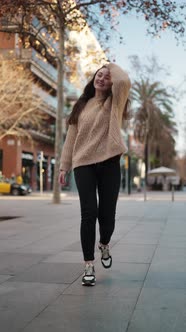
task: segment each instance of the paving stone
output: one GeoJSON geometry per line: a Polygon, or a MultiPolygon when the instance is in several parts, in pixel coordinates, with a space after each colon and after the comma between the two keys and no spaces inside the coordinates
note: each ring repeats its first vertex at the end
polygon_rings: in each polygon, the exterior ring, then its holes
{"type": "Polygon", "coordinates": [[[69,284],[76,280],[83,272],[83,269],[82,264],[74,263],[41,263],[36,265],[35,265],[24,272],[20,274],[13,278],[14,281],[22,281],[48,283],[60,283],[69,284]]]}
{"type": "Polygon", "coordinates": [[[184,263],[186,258],[186,248],[165,247],[164,247],[160,246],[157,249],[153,259],[153,263],[157,264],[160,263],[167,263],[168,266],[168,264],[180,261],[184,263]]]}
{"type": "Polygon", "coordinates": [[[166,227],[164,234],[167,235],[165,234],[169,235],[182,236],[186,237],[185,220],[180,222],[179,221],[175,222],[171,222],[170,220],[166,227]]]}
{"type": "Polygon", "coordinates": [[[126,223],[127,224],[132,225],[136,225],[137,223],[138,221],[139,223],[140,217],[138,216],[122,215],[119,215],[117,219],[118,221],[122,221],[126,223]]]}
{"type": "Polygon", "coordinates": [[[184,248],[186,248],[186,236],[182,234],[183,235],[171,234],[173,233],[169,234],[165,233],[160,239],[159,243],[159,247],[160,249],[164,247],[184,248]]]}
{"type": "Polygon", "coordinates": [[[186,307],[186,290],[182,289],[172,289],[168,288],[164,289],[156,288],[151,288],[146,285],[146,283],[140,294],[137,305],[137,309],[152,309],[156,310],[156,309],[160,310],[165,309],[163,310],[180,311],[186,307]]]}
{"type": "Polygon", "coordinates": [[[165,223],[163,222],[150,223],[145,221],[145,219],[144,219],[141,221],[142,222],[137,224],[134,230],[136,232],[140,232],[145,235],[155,234],[159,235],[164,231],[165,227],[165,223]]]}
{"type": "Polygon", "coordinates": [[[119,244],[129,244],[140,245],[138,244],[147,245],[157,245],[160,239],[161,235],[161,233],[155,234],[151,233],[147,233],[145,234],[141,232],[131,232],[122,238],[119,242],[119,244]]]}
{"type": "Polygon", "coordinates": [[[171,288],[175,288],[179,289],[182,288],[186,288],[186,277],[185,279],[186,271],[186,248],[175,248],[159,247],[156,252],[146,280],[146,284],[148,287],[171,288]]]}
{"type": "Polygon", "coordinates": [[[64,251],[57,254],[51,255],[46,259],[42,262],[53,263],[81,263],[82,265],[83,260],[83,256],[82,252],[81,252],[64,251]]]}
{"type": "Polygon", "coordinates": [[[107,297],[116,298],[123,299],[121,298],[128,299],[137,299],[140,293],[143,286],[143,282],[141,281],[134,281],[134,282],[122,280],[116,280],[109,275],[98,273],[96,273],[97,283],[96,281],[96,286],[92,292],[92,288],[82,287],[81,283],[81,279],[79,279],[68,287],[64,292],[64,294],[80,296],[85,296],[93,298],[98,296],[106,299],[107,297]]]}
{"type": "Polygon", "coordinates": [[[11,275],[0,275],[0,283],[2,283],[12,277],[11,275]]]}
{"type": "Polygon", "coordinates": [[[172,310],[174,311],[167,310],[163,308],[160,310],[155,310],[157,309],[150,310],[145,308],[144,310],[135,310],[134,314],[131,321],[128,330],[127,328],[127,332],[171,332],[185,332],[186,330],[186,319],[185,308],[180,311],[178,311],[172,310]]]}
{"type": "Polygon", "coordinates": [[[186,271],[186,266],[179,262],[176,263],[172,265],[168,264],[165,263],[157,266],[154,264],[151,268],[148,274],[146,281],[146,286],[148,287],[169,288],[186,289],[186,277],[185,279],[186,271]]]}
{"type": "Polygon", "coordinates": [[[76,251],[77,253],[77,251],[81,252],[82,250],[81,246],[81,242],[79,241],[77,241],[72,244],[65,246],[64,249],[66,251],[76,251]]]}
{"type": "Polygon", "coordinates": [[[113,257],[116,262],[122,262],[141,263],[150,263],[154,254],[156,247],[156,245],[146,245],[126,244],[118,244],[118,245],[112,248],[112,253],[113,257]]]}
{"type": "Polygon", "coordinates": [[[147,272],[149,268],[149,264],[133,263],[119,263],[114,260],[111,269],[104,269],[99,261],[96,264],[96,275],[98,272],[97,284],[104,284],[106,279],[108,283],[112,283],[114,279],[114,283],[121,282],[127,282],[125,281],[138,282],[143,281],[146,277],[147,272]]]}
{"type": "Polygon", "coordinates": [[[117,237],[118,239],[118,234],[120,238],[121,238],[130,232],[135,228],[136,224],[137,223],[131,223],[133,222],[128,223],[125,219],[123,222],[124,223],[118,222],[116,220],[115,232],[114,230],[113,238],[117,237]]]}
{"type": "Polygon", "coordinates": [[[154,216],[150,217],[146,216],[147,217],[142,216],[139,220],[139,221],[145,223],[143,222],[153,224],[153,223],[157,224],[162,223],[160,224],[165,224],[167,219],[166,218],[162,218],[162,216],[154,216]]]}
{"type": "MultiPolygon", "coordinates": [[[[131,314],[135,304],[135,300],[127,300],[115,298],[110,298],[96,297],[93,298],[85,296],[61,295],[54,304],[50,306],[30,324],[24,329],[24,332],[60,332],[58,331],[70,332],[74,331],[79,332],[118,332],[124,332],[127,326],[127,322],[131,314]]],[[[90,289],[94,292],[94,288],[90,289]]]]}
{"type": "MultiPolygon", "coordinates": [[[[6,250],[10,252],[10,250],[14,252],[18,252],[19,248],[24,248],[27,246],[32,246],[32,243],[34,243],[33,245],[37,243],[36,241],[40,242],[44,235],[44,231],[40,232],[43,234],[40,234],[39,230],[38,230],[33,232],[31,231],[30,230],[30,234],[27,230],[26,234],[20,233],[14,236],[10,237],[7,238],[0,241],[0,250],[1,252],[6,250]]],[[[45,235],[45,236],[50,235],[51,235],[49,231],[47,235],[45,235]]]]}
{"type": "Polygon", "coordinates": [[[16,252],[25,253],[31,252],[32,253],[46,254],[46,255],[50,254],[54,254],[59,252],[63,250],[64,248],[65,247],[71,245],[75,242],[74,237],[76,238],[77,236],[78,235],[74,236],[70,233],[63,235],[63,232],[59,232],[58,234],[52,234],[49,236],[43,239],[38,240],[33,243],[16,250],[16,252]]]}
{"type": "Polygon", "coordinates": [[[29,254],[8,253],[0,253],[0,274],[3,274],[14,275],[26,269],[39,262],[47,256],[37,254],[33,254],[27,253],[29,254]]]}
{"type": "MultiPolygon", "coordinates": [[[[79,236],[80,214],[78,197],[65,199],[72,205],[62,203],[56,206],[51,203],[51,199],[38,199],[30,197],[6,198],[0,199],[0,208],[1,214],[21,215],[22,219],[0,223],[0,322],[0,332],[83,332],[87,331],[106,332],[185,332],[186,282],[186,224],[185,220],[186,210],[186,194],[184,202],[171,202],[169,192],[166,197],[169,201],[165,201],[164,194],[155,193],[148,198],[155,198],[160,200],[143,202],[142,195],[136,195],[136,198],[124,196],[118,203],[116,219],[116,227],[111,244],[113,256],[113,266],[110,270],[103,269],[100,260],[100,253],[96,250],[96,260],[95,264],[97,281],[96,286],[91,288],[81,287],[81,280],[83,271],[81,246],[79,236]]],[[[97,226],[97,240],[99,235],[97,226]]]]}
{"type": "Polygon", "coordinates": [[[33,319],[50,303],[51,303],[62,293],[66,286],[65,285],[61,285],[30,283],[7,282],[0,286],[0,328],[2,332],[17,332],[33,319]]]}

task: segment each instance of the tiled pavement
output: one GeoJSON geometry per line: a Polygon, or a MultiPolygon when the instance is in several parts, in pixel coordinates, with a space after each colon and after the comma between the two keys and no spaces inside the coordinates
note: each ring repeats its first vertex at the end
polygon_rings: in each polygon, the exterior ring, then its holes
{"type": "Polygon", "coordinates": [[[53,205],[49,196],[35,196],[19,198],[0,197],[0,217],[10,216],[19,217],[0,222],[0,332],[7,332],[135,332],[186,332],[186,196],[185,192],[172,202],[167,195],[151,196],[145,203],[142,196],[120,197],[118,204],[116,227],[112,242],[113,267],[109,270],[104,270],[100,263],[98,251],[96,249],[96,271],[97,283],[95,287],[89,288],[81,287],[81,277],[83,270],[81,247],[79,240],[79,203],[76,195],[68,195],[63,197],[61,205],[53,205]]]}

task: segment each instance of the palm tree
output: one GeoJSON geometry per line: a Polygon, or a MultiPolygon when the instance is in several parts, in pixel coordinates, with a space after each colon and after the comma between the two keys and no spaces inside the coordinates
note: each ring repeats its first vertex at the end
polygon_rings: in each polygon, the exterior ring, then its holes
{"type": "Polygon", "coordinates": [[[135,106],[134,135],[137,140],[144,144],[145,148],[146,179],[147,181],[147,173],[149,166],[149,149],[151,148],[155,155],[163,162],[165,161],[161,158],[166,155],[164,152],[165,146],[169,153],[169,157],[166,163],[167,164],[173,156],[175,152],[174,147],[175,145],[174,134],[176,134],[176,125],[173,120],[172,97],[167,91],[166,89],[162,87],[160,82],[155,82],[151,83],[148,79],[142,79],[139,81],[135,81],[132,88],[131,97],[132,101],[135,106]]]}
{"type": "Polygon", "coordinates": [[[161,113],[161,117],[163,126],[164,126],[163,131],[159,132],[159,135],[158,140],[151,140],[150,146],[151,150],[151,154],[154,155],[155,159],[156,159],[156,163],[150,166],[157,167],[163,165],[169,167],[171,166],[173,158],[176,154],[175,149],[175,136],[177,133],[176,124],[174,120],[172,119],[172,115],[168,113],[161,113]]]}

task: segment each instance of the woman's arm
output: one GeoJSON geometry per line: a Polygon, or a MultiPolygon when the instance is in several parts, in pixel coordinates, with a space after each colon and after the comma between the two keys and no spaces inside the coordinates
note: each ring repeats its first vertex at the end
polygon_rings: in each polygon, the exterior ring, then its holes
{"type": "Polygon", "coordinates": [[[121,69],[118,65],[111,63],[110,62],[107,66],[109,69],[111,77],[111,80],[113,84],[112,87],[112,106],[113,110],[117,112],[119,121],[122,122],[122,117],[124,110],[124,108],[128,98],[130,89],[131,87],[131,82],[129,78],[128,73],[121,69]]]}
{"type": "Polygon", "coordinates": [[[63,146],[61,158],[60,167],[60,171],[64,171],[66,172],[70,170],[72,166],[72,155],[74,144],[76,138],[77,132],[77,125],[73,124],[71,125],[69,125],[65,142],[63,146]]]}

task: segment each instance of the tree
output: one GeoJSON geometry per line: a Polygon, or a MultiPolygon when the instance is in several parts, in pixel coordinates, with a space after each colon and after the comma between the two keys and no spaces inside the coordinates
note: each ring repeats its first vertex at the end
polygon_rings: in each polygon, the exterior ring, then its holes
{"type": "Polygon", "coordinates": [[[131,97],[132,95],[132,100],[136,102],[137,104],[135,116],[135,128],[134,132],[135,138],[144,144],[145,148],[146,177],[149,166],[149,152],[150,148],[155,152],[156,156],[163,161],[166,161],[165,164],[169,163],[175,154],[175,141],[174,136],[176,133],[176,124],[173,118],[172,97],[161,84],[160,82],[155,82],[151,83],[147,80],[142,80],[138,82],[134,82],[131,97]],[[167,152],[165,155],[165,148],[167,152]],[[164,158],[167,157],[167,160],[164,158]]]}
{"type": "Polygon", "coordinates": [[[149,167],[158,167],[160,163],[169,166],[171,163],[175,154],[175,136],[177,133],[176,124],[174,118],[173,106],[177,96],[180,95],[180,89],[173,88],[172,86],[165,86],[159,81],[157,81],[157,75],[164,83],[167,76],[170,76],[170,72],[163,66],[159,65],[157,58],[153,56],[146,59],[142,62],[138,56],[132,56],[130,58],[132,66],[136,73],[136,78],[134,82],[132,91],[133,103],[135,110],[135,122],[134,126],[135,128],[134,132],[135,136],[140,142],[144,144],[144,156],[146,167],[146,180],[147,178],[147,172],[149,167]],[[167,149],[168,153],[165,153],[165,149],[167,149]]]}
{"type": "Polygon", "coordinates": [[[39,97],[33,95],[33,78],[28,70],[23,70],[23,66],[19,63],[11,60],[0,58],[0,103],[1,107],[0,118],[0,140],[9,135],[14,135],[24,137],[31,139],[31,135],[28,129],[37,129],[41,128],[43,119],[47,117],[39,110],[42,102],[39,97]]]}
{"type": "Polygon", "coordinates": [[[158,0],[149,1],[135,0],[131,1],[119,0],[1,0],[0,13],[0,18],[6,17],[6,22],[2,24],[0,31],[18,33],[22,38],[23,46],[33,46],[38,47],[45,56],[49,59],[56,62],[58,67],[58,104],[56,122],[55,155],[55,165],[54,184],[53,203],[60,203],[60,190],[58,182],[58,175],[60,154],[62,145],[62,117],[64,105],[63,91],[65,46],[65,40],[67,37],[69,30],[73,30],[80,31],[88,24],[90,28],[93,28],[100,41],[104,42],[109,40],[109,33],[116,27],[118,20],[118,13],[125,15],[132,11],[138,14],[142,14],[149,23],[149,32],[156,34],[167,29],[174,31],[176,36],[184,35],[184,20],[183,13],[184,5],[176,5],[174,2],[165,0],[157,1],[158,0]],[[47,39],[54,39],[53,47],[48,46],[47,39]],[[37,30],[34,21],[34,17],[38,19],[37,30]],[[42,39],[42,33],[46,35],[42,39]],[[54,41],[58,40],[58,46],[54,41]]]}

